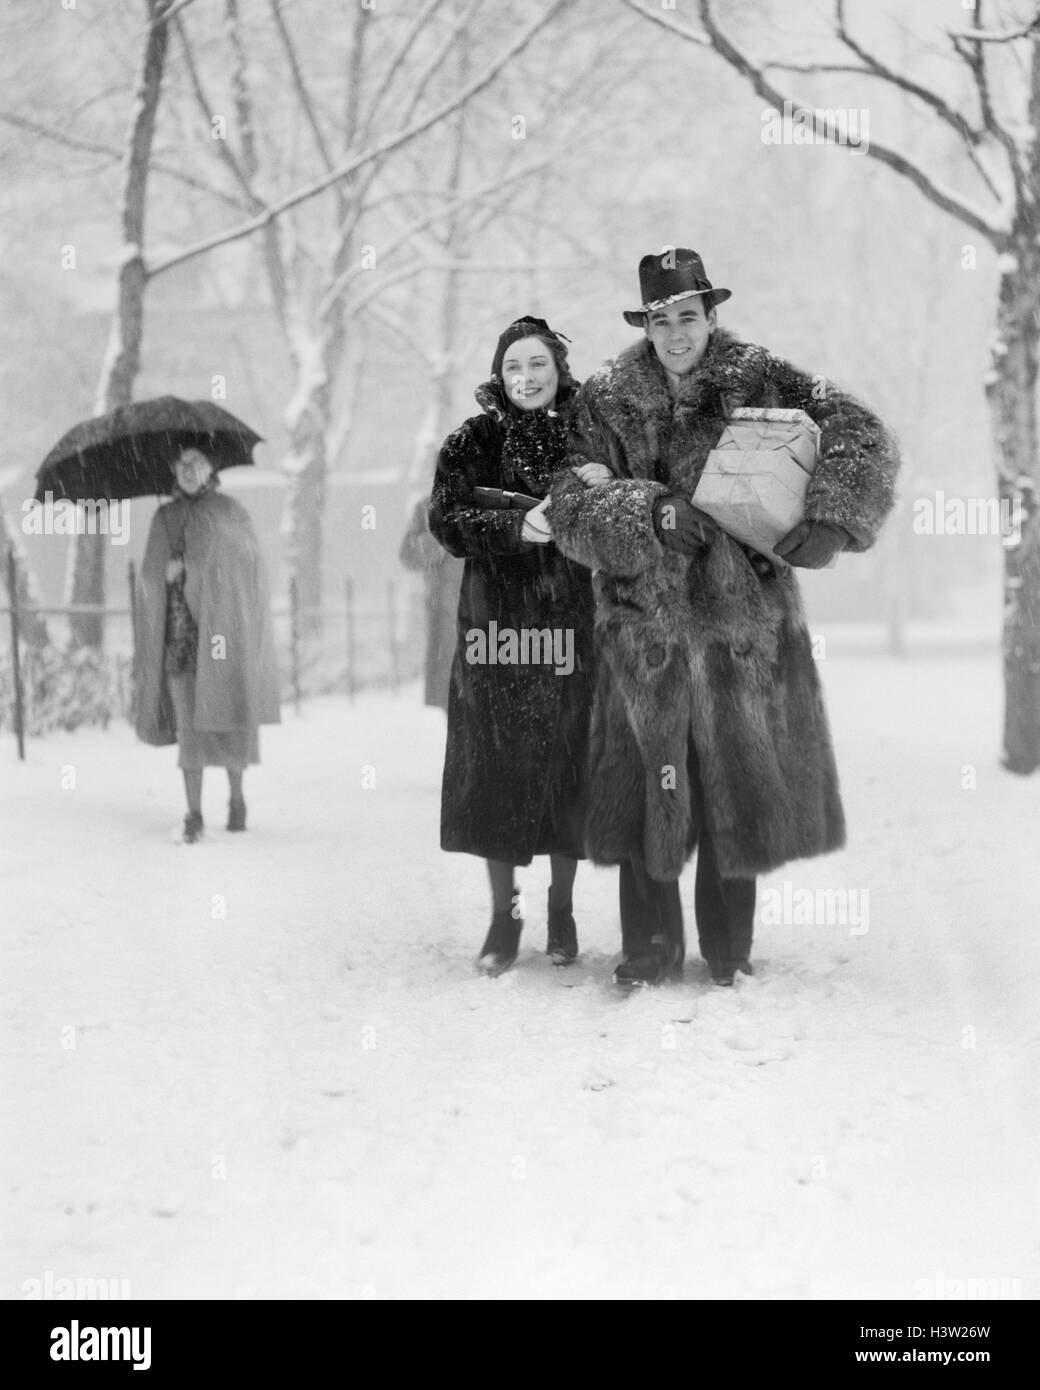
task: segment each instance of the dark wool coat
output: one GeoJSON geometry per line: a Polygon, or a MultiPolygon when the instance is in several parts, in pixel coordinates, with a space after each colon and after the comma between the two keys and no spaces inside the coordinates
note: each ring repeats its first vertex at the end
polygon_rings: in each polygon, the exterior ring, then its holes
{"type": "Polygon", "coordinates": [[[421,499],[416,504],[399,552],[399,560],[405,568],[423,575],[425,635],[424,704],[446,710],[456,642],[456,622],[463,565],[446,553],[432,536],[428,527],[428,500],[421,499]]]}
{"type": "Polygon", "coordinates": [[[452,555],[466,559],[456,621],[458,638],[449,694],[447,740],[442,790],[441,847],[522,865],[545,853],[583,854],[586,750],[592,695],[592,593],[588,570],[565,559],[553,544],[535,545],[520,539],[524,513],[474,505],[473,487],[500,487],[542,498],[566,458],[565,399],[558,398],[559,416],[510,409],[499,387],[490,384],[476,393],[485,413],[469,419],[446,440],[438,460],[429,513],[430,531],[452,555]],[[476,664],[466,659],[478,651],[466,634],[494,632],[533,629],[554,632],[572,634],[573,671],[559,675],[555,664],[476,664]]]}
{"type": "Polygon", "coordinates": [[[596,372],[583,386],[573,418],[570,463],[603,462],[618,480],[587,489],[568,470],[555,483],[549,520],[560,550],[594,570],[598,672],[591,737],[587,854],[606,865],[638,855],[657,880],[675,879],[694,850],[704,816],[725,878],[753,876],[795,859],[831,851],[844,844],[845,826],[831,741],[795,572],[772,565],[724,534],[693,559],[663,547],[653,531],[652,503],[667,492],[691,496],[729,410],[737,406],[801,408],[821,426],[820,457],[808,491],[806,519],[834,523],[849,533],[852,552],[869,548],[892,504],[897,455],[894,441],[873,413],[827,381],[810,376],[758,346],[740,343],[718,328],[698,369],[682,380],[677,400],[669,396],[665,374],[648,342],[638,343],[596,372]]]}
{"type": "Polygon", "coordinates": [[[191,499],[180,498],[160,507],[153,518],[140,571],[135,609],[135,674],[137,734],[146,743],[162,746],[176,741],[172,703],[164,669],[164,643],[166,612],[166,566],[182,536],[185,566],[184,597],[198,628],[198,657],[195,684],[195,729],[201,732],[227,733],[280,722],[280,682],[272,631],[266,575],[257,540],[248,513],[240,503],[216,490],[191,499]]]}

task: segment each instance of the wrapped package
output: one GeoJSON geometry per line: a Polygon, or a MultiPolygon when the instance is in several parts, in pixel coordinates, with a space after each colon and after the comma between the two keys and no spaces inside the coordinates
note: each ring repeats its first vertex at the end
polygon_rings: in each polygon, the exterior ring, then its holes
{"type": "Polygon", "coordinates": [[[798,409],[738,408],[733,411],[715,449],[710,452],[691,501],[715,520],[723,531],[776,561],[772,548],[803,519],[808,484],[816,464],[820,429],[805,412],[798,409]]]}

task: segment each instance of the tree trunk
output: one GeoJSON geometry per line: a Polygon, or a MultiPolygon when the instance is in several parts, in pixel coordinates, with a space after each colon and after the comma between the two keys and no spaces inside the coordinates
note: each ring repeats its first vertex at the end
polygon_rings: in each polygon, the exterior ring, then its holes
{"type": "Polygon", "coordinates": [[[431,491],[439,451],[451,424],[454,400],[455,350],[458,334],[460,275],[453,270],[446,273],[440,309],[440,346],[435,365],[430,374],[430,391],[427,405],[414,441],[412,457],[408,472],[408,497],[409,517],[415,493],[431,491]]]}
{"type": "MultiPolygon", "coordinates": [[[[146,31],[128,141],[122,212],[123,249],[118,278],[118,298],[95,403],[95,416],[131,401],[140,358],[146,273],[142,256],[148,172],[168,41],[168,25],[159,21],[171,0],[144,0],[146,31]]],[[[66,587],[69,603],[104,605],[106,537],[99,533],[73,536],[66,587]]],[[[94,614],[73,614],[70,621],[72,645],[100,647],[103,641],[103,618],[94,614]]]]}
{"type": "Polygon", "coordinates": [[[416,434],[408,477],[409,510],[412,505],[411,499],[417,491],[429,492],[432,487],[437,457],[452,420],[455,372],[455,349],[458,337],[459,300],[461,274],[453,270],[446,273],[440,308],[440,346],[435,365],[430,374],[430,394],[421,424],[416,434]]]}
{"type": "Polygon", "coordinates": [[[448,431],[453,400],[453,379],[451,358],[444,352],[432,374],[430,396],[414,441],[412,459],[408,474],[408,490],[409,506],[413,505],[411,499],[419,492],[429,493],[432,487],[437,456],[448,431]]]}
{"type": "MultiPolygon", "coordinates": [[[[331,414],[332,391],[342,358],[344,339],[339,305],[335,306],[331,320],[321,325],[321,334],[297,360],[299,377],[296,393],[286,412],[291,444],[284,466],[289,482],[284,508],[282,529],[286,544],[285,558],[288,578],[295,579],[300,606],[306,610],[319,608],[322,598],[322,550],[326,476],[328,463],[326,442],[331,414]]],[[[321,631],[320,613],[304,611],[300,628],[312,635],[321,631]]]]}
{"type": "Polygon", "coordinates": [[[1004,603],[1004,657],[1005,691],[1004,765],[1011,771],[1026,774],[1040,766],[1040,512],[1037,505],[1040,462],[1036,395],[1040,354],[1040,250],[1036,245],[1036,230],[1025,217],[1014,239],[1015,252],[1004,259],[992,366],[987,383],[996,458],[998,494],[1012,524],[1011,544],[1005,544],[1004,603]]]}
{"type": "MultiPolygon", "coordinates": [[[[345,307],[342,294],[323,306],[314,338],[303,344],[304,352],[293,352],[298,374],[298,389],[285,415],[290,431],[290,454],[285,464],[290,482],[282,516],[288,576],[295,579],[301,607],[317,609],[322,601],[323,528],[329,440],[333,434],[335,396],[347,343],[345,307]]],[[[336,200],[336,243],[319,296],[338,281],[354,258],[359,211],[355,205],[357,182],[351,178],[338,188],[336,200]]],[[[370,16],[368,7],[360,6],[355,13],[353,40],[345,90],[343,145],[347,149],[357,133],[366,35],[370,16]]],[[[322,626],[320,612],[303,614],[302,627],[309,635],[319,635],[322,626]]]]}
{"type": "MultiPolygon", "coordinates": [[[[438,338],[439,348],[431,376],[431,387],[427,407],[416,435],[409,473],[407,526],[411,520],[412,498],[417,491],[431,491],[439,450],[447,432],[454,399],[455,357],[463,273],[453,267],[444,274],[439,310],[438,338]]],[[[458,198],[462,185],[462,173],[467,141],[467,126],[464,114],[459,112],[452,124],[452,147],[444,193],[450,199],[458,198]]],[[[464,216],[461,210],[448,220],[439,237],[446,258],[456,264],[467,257],[469,237],[465,233],[464,216]]],[[[456,52],[456,80],[463,85],[468,72],[468,48],[461,37],[456,52]]]]}

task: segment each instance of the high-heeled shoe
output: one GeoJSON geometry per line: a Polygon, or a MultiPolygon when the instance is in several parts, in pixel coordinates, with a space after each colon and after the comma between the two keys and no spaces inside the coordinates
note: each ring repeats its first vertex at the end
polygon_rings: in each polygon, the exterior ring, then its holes
{"type": "Polygon", "coordinates": [[[195,843],[201,838],[204,832],[204,826],[202,814],[198,811],[190,811],[185,817],[182,836],[183,843],[195,843]]]}
{"type": "Polygon", "coordinates": [[[246,827],[246,805],[243,798],[231,798],[229,801],[227,831],[244,831],[246,827]]]}
{"type": "Polygon", "coordinates": [[[518,952],[520,937],[524,923],[519,914],[519,895],[514,895],[511,909],[494,913],[486,938],[476,961],[477,969],[491,977],[500,975],[515,962],[518,952]]]}
{"type": "Polygon", "coordinates": [[[575,921],[571,907],[564,908],[553,908],[550,897],[548,909],[548,933],[546,951],[555,966],[565,966],[574,962],[578,954],[578,945],[575,921]]]}

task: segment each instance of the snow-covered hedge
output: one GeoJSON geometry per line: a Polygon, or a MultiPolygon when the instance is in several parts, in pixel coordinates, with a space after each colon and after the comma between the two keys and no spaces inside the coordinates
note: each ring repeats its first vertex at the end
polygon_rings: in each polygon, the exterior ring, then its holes
{"type": "MultiPolygon", "coordinates": [[[[126,656],[85,648],[62,649],[50,644],[37,648],[22,645],[21,670],[26,734],[39,736],[55,730],[73,730],[84,725],[107,726],[112,717],[131,715],[132,689],[129,660],[126,656]]],[[[0,651],[0,731],[9,732],[14,726],[14,682],[10,649],[0,651]]]]}

